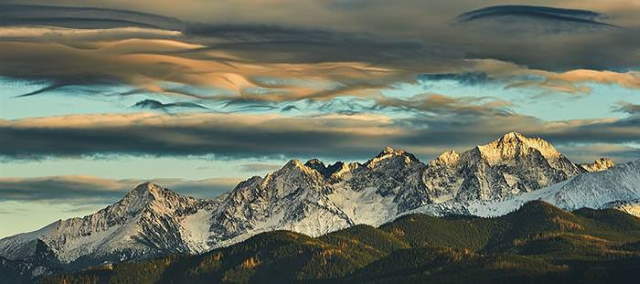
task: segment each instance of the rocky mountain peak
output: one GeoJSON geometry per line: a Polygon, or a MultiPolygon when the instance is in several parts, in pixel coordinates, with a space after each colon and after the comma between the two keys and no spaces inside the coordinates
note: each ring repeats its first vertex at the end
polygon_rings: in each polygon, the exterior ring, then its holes
{"type": "Polygon", "coordinates": [[[124,198],[112,206],[108,207],[109,213],[117,215],[130,215],[141,211],[147,209],[160,213],[165,213],[188,205],[196,201],[196,199],[190,197],[186,197],[172,191],[156,184],[150,182],[146,182],[137,186],[132,190],[126,194],[124,198]]]}
{"type": "Polygon", "coordinates": [[[478,146],[477,148],[484,159],[485,159],[491,164],[499,164],[503,162],[512,160],[516,158],[530,155],[532,152],[537,151],[546,159],[552,161],[559,159],[561,155],[553,146],[552,144],[540,138],[530,138],[516,132],[510,132],[496,140],[484,145],[478,146]]]}
{"type": "Polygon", "coordinates": [[[594,172],[606,170],[614,166],[616,166],[615,165],[614,161],[608,158],[601,158],[597,160],[596,160],[592,163],[580,164],[581,167],[589,172],[594,172]]]}
{"type": "Polygon", "coordinates": [[[163,190],[165,190],[164,188],[159,185],[155,184],[151,182],[147,182],[140,184],[133,189],[129,193],[137,196],[144,195],[158,196],[161,195],[163,190]]]}
{"type": "Polygon", "coordinates": [[[121,201],[130,204],[143,203],[147,203],[156,199],[162,196],[164,189],[160,186],[156,184],[149,182],[145,182],[135,187],[133,190],[129,191],[121,201]]]}
{"type": "Polygon", "coordinates": [[[519,141],[523,142],[529,139],[522,134],[518,132],[510,132],[505,134],[500,138],[497,140],[510,141],[519,141]]]}
{"type": "Polygon", "coordinates": [[[321,188],[325,180],[324,176],[317,170],[304,164],[298,160],[290,160],[285,166],[278,170],[268,174],[260,181],[260,188],[276,194],[276,196],[281,197],[286,195],[302,187],[303,188],[308,189],[315,188],[313,189],[321,188]]]}
{"type": "Polygon", "coordinates": [[[288,168],[298,168],[306,166],[301,162],[302,161],[295,159],[291,159],[293,160],[288,161],[283,168],[283,169],[288,168]]]}
{"type": "Polygon", "coordinates": [[[315,167],[322,168],[326,168],[325,164],[321,161],[318,159],[311,159],[305,163],[305,167],[306,166],[313,168],[317,168],[315,167]]]}
{"type": "MultiPolygon", "coordinates": [[[[307,175],[311,175],[313,176],[318,175],[318,171],[313,168],[308,166],[307,164],[303,164],[300,160],[295,159],[291,160],[280,169],[273,173],[267,176],[286,176],[302,174],[307,175]]],[[[324,165],[322,162],[318,161],[316,162],[320,164],[316,164],[313,166],[320,166],[321,163],[323,167],[324,165]]]]}
{"type": "Polygon", "coordinates": [[[413,154],[409,153],[404,150],[400,149],[395,149],[389,146],[383,148],[385,149],[372,159],[366,162],[365,166],[372,169],[384,164],[393,163],[399,161],[406,165],[414,163],[418,163],[419,161],[413,154]]]}
{"type": "Polygon", "coordinates": [[[399,149],[397,150],[390,146],[386,146],[381,153],[384,154],[392,154],[396,153],[401,154],[405,152],[404,150],[399,149]]]}
{"type": "Polygon", "coordinates": [[[306,166],[313,169],[317,171],[321,174],[326,178],[337,178],[346,171],[350,171],[352,167],[348,164],[346,164],[340,161],[334,163],[330,165],[326,165],[321,161],[317,159],[313,159],[306,162],[305,165],[306,166]]]}
{"type": "Polygon", "coordinates": [[[430,165],[437,165],[454,166],[458,164],[460,158],[460,154],[453,150],[450,150],[443,153],[435,159],[430,162],[430,165]]]}

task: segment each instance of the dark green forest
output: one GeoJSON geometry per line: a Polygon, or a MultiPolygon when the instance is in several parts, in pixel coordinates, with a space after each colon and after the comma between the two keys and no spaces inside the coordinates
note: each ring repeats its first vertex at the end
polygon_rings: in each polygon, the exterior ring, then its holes
{"type": "Polygon", "coordinates": [[[567,283],[635,283],[640,269],[640,219],[613,209],[602,210],[584,209],[568,212],[540,201],[526,203],[521,209],[501,217],[487,218],[457,216],[451,217],[435,217],[419,214],[407,215],[378,228],[360,225],[315,238],[288,231],[277,231],[260,234],[240,243],[197,256],[177,255],[140,262],[133,262],[95,267],[79,272],[54,275],[38,281],[42,283],[319,283],[567,283]]]}

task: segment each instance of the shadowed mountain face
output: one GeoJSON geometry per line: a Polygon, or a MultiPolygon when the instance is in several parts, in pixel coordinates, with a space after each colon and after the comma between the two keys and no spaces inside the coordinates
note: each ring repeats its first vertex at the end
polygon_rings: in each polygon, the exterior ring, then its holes
{"type": "Polygon", "coordinates": [[[600,172],[588,173],[586,169],[570,161],[543,139],[526,137],[518,133],[509,133],[498,139],[460,154],[450,150],[426,165],[408,152],[388,147],[365,163],[337,163],[327,166],[317,159],[303,163],[294,159],[280,169],[263,177],[254,177],[238,184],[234,190],[215,199],[205,200],[182,196],[159,186],[147,183],[138,186],[118,202],[92,215],[59,221],[34,232],[17,235],[0,240],[0,255],[12,261],[30,261],[40,251],[46,251],[48,262],[41,265],[49,270],[73,270],[106,262],[115,263],[173,254],[197,254],[238,243],[260,233],[278,230],[287,230],[315,237],[360,224],[377,226],[411,212],[423,212],[438,216],[455,215],[500,216],[511,212],[530,200],[543,199],[566,208],[576,209],[585,206],[596,208],[624,208],[628,212],[634,212],[640,192],[633,184],[639,177],[636,164],[632,163],[600,172]],[[598,184],[589,175],[605,176],[608,183],[598,184]],[[562,188],[561,196],[557,191],[558,186],[562,188]]]}
{"type": "Polygon", "coordinates": [[[378,228],[360,225],[315,238],[288,231],[277,231],[260,234],[238,244],[196,256],[173,256],[137,263],[126,263],[93,268],[83,272],[44,278],[44,283],[118,282],[143,283],[215,283],[226,282],[281,283],[318,281],[322,282],[387,283],[505,283],[524,280],[528,283],[556,282],[571,283],[595,283],[632,281],[640,264],[640,219],[615,210],[580,210],[573,212],[564,211],[547,203],[535,201],[526,204],[519,210],[502,217],[490,219],[467,217],[440,218],[417,214],[405,216],[378,228]]]}

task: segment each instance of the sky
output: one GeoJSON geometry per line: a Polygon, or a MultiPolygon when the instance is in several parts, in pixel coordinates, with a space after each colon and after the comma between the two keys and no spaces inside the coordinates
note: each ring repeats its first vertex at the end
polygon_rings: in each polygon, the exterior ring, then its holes
{"type": "Polygon", "coordinates": [[[183,0],[179,5],[167,0],[22,0],[1,2],[0,8],[0,237],[35,230],[58,219],[87,215],[117,200],[139,183],[152,180],[181,193],[209,199],[232,189],[239,181],[278,169],[289,160],[318,158],[328,163],[340,160],[365,161],[388,146],[405,149],[425,162],[450,149],[461,151],[493,140],[512,130],[547,139],[574,162],[586,162],[606,156],[620,163],[640,158],[640,36],[640,0],[487,0],[429,1],[335,0],[183,0]]]}

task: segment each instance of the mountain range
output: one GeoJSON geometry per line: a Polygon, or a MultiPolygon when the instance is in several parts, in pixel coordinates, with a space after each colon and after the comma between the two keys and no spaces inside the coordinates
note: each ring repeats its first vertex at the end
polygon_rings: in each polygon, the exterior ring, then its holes
{"type": "Polygon", "coordinates": [[[614,209],[581,209],[569,212],[542,201],[530,201],[514,212],[495,218],[484,218],[469,216],[434,217],[422,214],[409,214],[376,228],[368,225],[358,225],[313,238],[304,234],[288,231],[274,231],[259,234],[239,243],[198,255],[174,255],[148,260],[98,266],[76,273],[65,273],[43,278],[41,283],[281,283],[635,283],[640,262],[640,219],[614,209]]]}
{"type": "Polygon", "coordinates": [[[314,237],[362,224],[379,226],[406,214],[421,213],[437,216],[472,215],[489,217],[506,215],[531,200],[542,200],[564,209],[573,210],[585,207],[602,209],[617,208],[633,214],[640,213],[640,161],[614,166],[610,160],[602,159],[590,164],[575,164],[543,139],[527,137],[514,131],[496,140],[461,153],[449,150],[425,165],[409,152],[388,147],[365,163],[338,162],[328,166],[316,159],[305,162],[291,160],[280,169],[263,177],[253,177],[237,185],[233,190],[214,199],[204,200],[180,195],[158,185],[147,183],[139,185],[118,202],[88,216],[57,221],[37,231],[0,239],[0,254],[4,262],[21,268],[22,273],[37,276],[102,264],[145,259],[174,254],[196,255],[241,242],[257,234],[279,230],[286,230],[314,237]]]}

